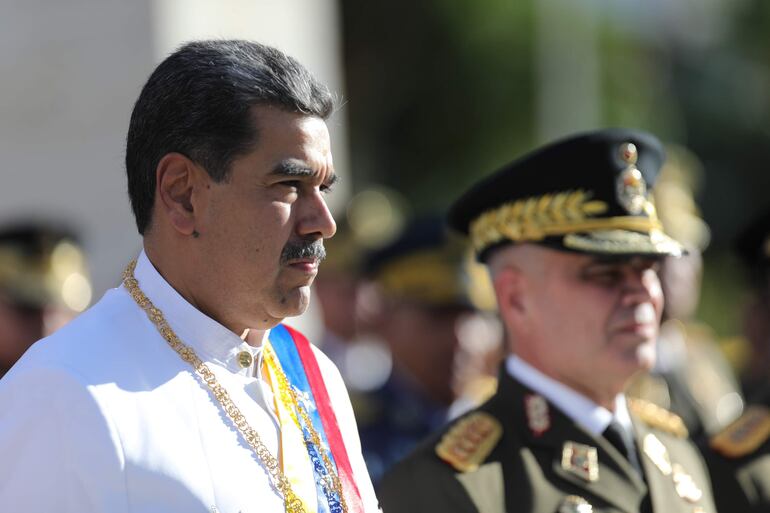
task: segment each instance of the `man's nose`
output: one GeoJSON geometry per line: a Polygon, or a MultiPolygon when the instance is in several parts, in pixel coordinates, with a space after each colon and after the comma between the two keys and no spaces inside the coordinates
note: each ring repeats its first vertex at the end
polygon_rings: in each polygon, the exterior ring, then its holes
{"type": "Polygon", "coordinates": [[[622,301],[624,305],[633,305],[648,302],[662,298],[662,291],[659,279],[657,273],[651,269],[636,270],[638,269],[628,269],[625,273],[622,301]]]}
{"type": "Polygon", "coordinates": [[[322,238],[331,238],[336,232],[336,224],[332,215],[327,205],[323,195],[320,191],[314,191],[311,196],[307,197],[304,207],[300,213],[297,229],[299,235],[306,236],[317,234],[322,238]]]}

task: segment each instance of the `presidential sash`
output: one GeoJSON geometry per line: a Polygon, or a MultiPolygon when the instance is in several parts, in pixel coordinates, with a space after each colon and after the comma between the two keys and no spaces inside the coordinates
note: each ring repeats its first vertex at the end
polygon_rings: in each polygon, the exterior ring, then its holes
{"type": "Polygon", "coordinates": [[[360,494],[355,482],[351,466],[326,386],[313,350],[305,336],[290,327],[280,324],[271,330],[264,349],[267,374],[275,395],[276,414],[281,425],[281,449],[284,472],[301,499],[308,512],[327,513],[342,513],[341,498],[331,483],[336,477],[349,513],[363,513],[363,506],[360,494]],[[312,473],[315,482],[308,484],[307,477],[312,473]]]}

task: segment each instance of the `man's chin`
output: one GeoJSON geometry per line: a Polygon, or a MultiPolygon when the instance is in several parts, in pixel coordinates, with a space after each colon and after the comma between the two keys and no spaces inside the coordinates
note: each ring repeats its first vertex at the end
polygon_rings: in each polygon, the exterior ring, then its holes
{"type": "Polygon", "coordinates": [[[310,302],[310,286],[302,286],[294,289],[283,295],[276,306],[277,316],[282,318],[299,316],[307,310],[310,302]]]}
{"type": "Polygon", "coordinates": [[[655,351],[653,346],[651,350],[644,344],[632,349],[630,349],[622,354],[615,362],[614,367],[615,374],[620,381],[626,381],[623,386],[637,374],[650,371],[653,367],[655,362],[655,351]]]}
{"type": "Polygon", "coordinates": [[[656,347],[654,341],[649,341],[637,347],[636,352],[636,358],[640,366],[640,370],[649,371],[654,367],[656,360],[656,347]]]}

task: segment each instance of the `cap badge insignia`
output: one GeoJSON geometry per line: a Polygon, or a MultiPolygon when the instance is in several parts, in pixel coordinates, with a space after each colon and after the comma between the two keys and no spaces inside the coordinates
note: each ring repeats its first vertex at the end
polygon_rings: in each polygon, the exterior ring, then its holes
{"type": "Polygon", "coordinates": [[[638,154],[635,144],[629,142],[621,145],[620,150],[620,158],[628,165],[618,177],[616,183],[616,192],[619,203],[630,213],[634,215],[640,214],[644,209],[645,204],[647,200],[647,189],[645,180],[636,165],[638,154]]]}
{"type": "Polygon", "coordinates": [[[583,498],[575,495],[566,496],[559,508],[558,513],[592,513],[593,511],[592,505],[583,498]]]}
{"type": "Polygon", "coordinates": [[[574,442],[564,442],[564,446],[561,451],[561,468],[591,483],[599,479],[599,456],[595,447],[574,442]]]}
{"type": "Polygon", "coordinates": [[[677,494],[682,498],[691,503],[695,503],[699,501],[703,494],[702,490],[696,485],[692,477],[684,471],[681,465],[675,464],[672,466],[673,472],[673,480],[677,494]]]}
{"type": "Polygon", "coordinates": [[[548,404],[543,396],[536,394],[529,394],[524,397],[525,404],[525,408],[528,421],[528,425],[534,436],[539,437],[550,428],[550,416],[548,404]]]}
{"type": "Polygon", "coordinates": [[[668,453],[666,448],[660,440],[653,434],[647,434],[643,441],[643,451],[660,471],[664,475],[669,476],[672,472],[672,467],[668,453]]]}

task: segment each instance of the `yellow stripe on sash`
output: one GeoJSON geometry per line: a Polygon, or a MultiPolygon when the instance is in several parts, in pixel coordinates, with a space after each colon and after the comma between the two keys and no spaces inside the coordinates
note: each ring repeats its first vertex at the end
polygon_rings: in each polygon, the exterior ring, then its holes
{"type": "Polygon", "coordinates": [[[318,513],[318,501],[313,469],[291,395],[288,390],[282,390],[281,381],[278,377],[280,370],[278,360],[269,343],[265,342],[264,349],[264,369],[274,394],[276,412],[280,425],[280,449],[281,461],[284,473],[289,480],[292,488],[302,502],[304,508],[307,513],[318,513]]]}

